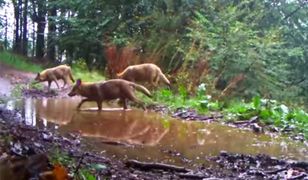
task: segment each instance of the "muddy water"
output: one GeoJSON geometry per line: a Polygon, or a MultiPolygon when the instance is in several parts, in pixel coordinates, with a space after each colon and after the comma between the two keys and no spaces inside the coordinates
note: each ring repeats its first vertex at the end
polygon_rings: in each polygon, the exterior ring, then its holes
{"type": "Polygon", "coordinates": [[[222,150],[235,153],[255,154],[262,153],[281,158],[307,161],[307,146],[301,143],[292,141],[282,137],[273,137],[263,134],[255,134],[251,131],[225,126],[220,124],[178,120],[156,113],[150,111],[146,112],[138,109],[133,109],[125,111],[115,105],[104,104],[101,112],[96,111],[96,105],[92,103],[85,103],[82,111],[76,111],[76,107],[80,99],[45,99],[37,100],[27,99],[22,103],[24,108],[23,114],[27,124],[56,129],[62,133],[73,132],[79,132],[84,138],[88,148],[95,149],[105,154],[119,158],[132,158],[142,160],[147,160],[178,164],[200,163],[204,162],[205,157],[212,155],[216,155],[222,150]]]}

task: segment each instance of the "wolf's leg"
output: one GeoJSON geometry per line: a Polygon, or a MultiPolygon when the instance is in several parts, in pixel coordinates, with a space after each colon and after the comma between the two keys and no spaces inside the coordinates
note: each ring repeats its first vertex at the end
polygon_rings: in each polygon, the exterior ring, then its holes
{"type": "Polygon", "coordinates": [[[101,111],[102,109],[102,101],[100,100],[97,101],[98,110],[101,111]]]}
{"type": "Polygon", "coordinates": [[[82,99],[82,101],[78,104],[77,109],[78,110],[79,110],[81,106],[84,102],[91,101],[90,99],[82,99]]]}
{"type": "Polygon", "coordinates": [[[127,108],[127,102],[126,98],[121,98],[120,101],[123,105],[123,109],[126,110],[127,108]]]}
{"type": "Polygon", "coordinates": [[[52,79],[52,82],[53,80],[56,84],[59,90],[60,88],[60,87],[57,81],[57,79],[54,75],[51,79],[52,79]]]}
{"type": "Polygon", "coordinates": [[[66,86],[67,82],[67,78],[63,77],[65,78],[62,78],[63,81],[63,85],[62,89],[66,86]]]}
{"type": "Polygon", "coordinates": [[[154,86],[155,89],[158,85],[159,79],[159,75],[156,71],[156,73],[152,75],[151,80],[151,85],[154,86]]]}
{"type": "Polygon", "coordinates": [[[127,92],[126,93],[127,99],[128,99],[138,104],[145,110],[145,107],[143,102],[137,98],[133,92],[134,91],[129,91],[127,92]]]}
{"type": "Polygon", "coordinates": [[[48,83],[48,93],[50,90],[50,88],[52,81],[49,80],[48,83]]]}

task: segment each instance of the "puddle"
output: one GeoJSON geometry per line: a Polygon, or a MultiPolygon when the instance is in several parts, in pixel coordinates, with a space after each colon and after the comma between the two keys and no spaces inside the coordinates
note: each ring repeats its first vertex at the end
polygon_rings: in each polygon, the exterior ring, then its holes
{"type": "Polygon", "coordinates": [[[0,96],[1,94],[4,95],[9,96],[11,91],[12,86],[9,80],[4,78],[1,78],[0,76],[0,83],[1,81],[0,86],[0,96]]]}
{"type": "MultiPolygon", "coordinates": [[[[176,119],[153,112],[144,112],[143,110],[135,109],[124,111],[115,105],[104,104],[101,112],[96,111],[96,103],[85,103],[82,111],[76,111],[76,107],[80,100],[77,98],[70,99],[65,97],[64,99],[27,99],[22,103],[23,108],[22,115],[25,119],[27,124],[46,128],[57,129],[60,133],[74,132],[78,132],[85,137],[85,141],[87,148],[96,150],[110,156],[117,158],[156,161],[181,165],[204,163],[207,156],[214,155],[218,155],[220,151],[227,151],[233,153],[253,154],[252,155],[261,153],[280,158],[308,161],[307,145],[281,137],[274,137],[264,134],[256,134],[250,131],[231,127],[215,123],[208,123],[192,121],[184,121],[176,119]],[[117,143],[117,146],[111,143],[117,143]]],[[[10,106],[14,106],[11,102],[10,106]]]]}

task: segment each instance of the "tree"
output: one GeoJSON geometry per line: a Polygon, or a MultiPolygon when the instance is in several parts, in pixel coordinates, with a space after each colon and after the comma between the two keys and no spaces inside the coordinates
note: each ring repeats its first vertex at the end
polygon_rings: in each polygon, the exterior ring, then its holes
{"type": "Polygon", "coordinates": [[[56,58],[56,44],[55,40],[57,35],[56,34],[56,26],[55,17],[57,17],[57,9],[56,4],[52,3],[53,1],[54,0],[50,0],[48,4],[48,28],[47,45],[47,57],[50,61],[54,62],[56,58]]]}
{"type": "Polygon", "coordinates": [[[36,24],[37,22],[36,35],[36,58],[41,58],[44,56],[45,50],[45,41],[44,39],[45,35],[46,17],[46,1],[42,0],[31,0],[32,6],[32,11],[31,18],[36,24]]]}
{"type": "Polygon", "coordinates": [[[14,31],[14,35],[13,50],[14,52],[19,53],[21,52],[21,32],[21,22],[22,4],[22,0],[12,0],[12,1],[14,8],[15,27],[14,31]]]}
{"type": "Polygon", "coordinates": [[[22,24],[23,22],[22,27],[22,34],[21,53],[26,56],[27,56],[28,50],[28,29],[27,31],[28,20],[27,15],[28,17],[28,0],[24,0],[23,7],[23,14],[22,21],[23,19],[22,24]]]}

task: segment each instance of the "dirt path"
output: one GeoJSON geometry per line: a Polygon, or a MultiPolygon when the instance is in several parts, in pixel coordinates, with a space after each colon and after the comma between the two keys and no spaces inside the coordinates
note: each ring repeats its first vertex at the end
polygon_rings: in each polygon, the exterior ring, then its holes
{"type": "Polygon", "coordinates": [[[18,70],[0,62],[0,77],[6,79],[8,79],[11,83],[12,84],[24,83],[28,83],[34,79],[35,78],[35,74],[30,72],[26,72],[18,70]]]}
{"type": "MultiPolygon", "coordinates": [[[[7,65],[0,62],[0,96],[10,96],[11,92],[15,85],[22,84],[26,85],[29,84],[34,81],[36,74],[31,72],[27,72],[19,70],[7,65]]],[[[66,96],[70,89],[70,86],[66,86],[66,88],[64,89],[57,89],[57,87],[55,83],[51,83],[51,89],[53,89],[56,91],[47,92],[47,82],[43,82],[44,90],[33,89],[29,88],[24,88],[22,92],[24,97],[32,97],[36,98],[47,97],[54,97],[56,96],[60,98],[66,96]]],[[[62,81],[59,81],[61,88],[62,86],[62,81]]],[[[28,87],[30,86],[25,86],[28,87]]]]}
{"type": "Polygon", "coordinates": [[[34,79],[35,75],[34,73],[20,71],[13,68],[7,65],[0,62],[0,95],[2,95],[9,96],[12,89],[14,85],[19,84],[25,84],[30,82],[34,79]]]}

